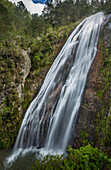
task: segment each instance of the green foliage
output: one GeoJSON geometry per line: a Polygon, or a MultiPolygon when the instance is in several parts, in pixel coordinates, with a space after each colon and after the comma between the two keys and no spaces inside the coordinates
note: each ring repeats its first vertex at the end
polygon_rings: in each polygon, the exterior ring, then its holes
{"type": "MultiPolygon", "coordinates": [[[[41,16],[36,15],[38,14],[31,15],[26,9],[23,3],[19,2],[17,6],[13,5],[12,3],[7,0],[0,0],[0,24],[1,22],[0,31],[0,77],[1,75],[0,84],[0,94],[4,94],[0,107],[0,148],[7,148],[14,143],[14,141],[21,123],[20,116],[20,108],[26,110],[31,100],[34,93],[35,92],[33,88],[31,89],[32,82],[36,82],[37,87],[37,91],[38,91],[47,71],[51,65],[55,58],[57,54],[66,40],[71,31],[79,24],[80,20],[78,22],[77,20],[84,17],[101,10],[103,8],[107,13],[110,9],[110,2],[108,1],[104,4],[98,3],[94,0],[91,5],[85,0],[80,0],[75,3],[71,0],[67,0],[63,2],[58,2],[56,8],[50,3],[46,6],[41,16]],[[32,65],[31,69],[30,74],[27,78],[25,83],[24,96],[21,100],[18,96],[16,87],[21,81],[20,73],[22,65],[23,59],[20,50],[23,49],[28,52],[29,46],[31,50],[30,56],[32,65]]],[[[105,71],[106,76],[105,81],[105,89],[108,89],[110,85],[109,82],[110,72],[110,64],[105,71]]],[[[104,65],[105,64],[110,63],[110,59],[105,61],[104,65]]],[[[102,96],[103,93],[98,92],[98,96],[102,96]]],[[[85,144],[87,143],[85,140],[85,144]]]]}
{"type": "Polygon", "coordinates": [[[86,145],[88,146],[82,147],[79,149],[74,149],[70,146],[68,147],[67,152],[68,152],[67,156],[61,155],[63,156],[54,156],[48,155],[42,159],[37,159],[35,164],[36,165],[31,168],[34,170],[39,170],[44,169],[42,170],[48,169],[46,170],[53,169],[64,169],[62,170],[69,169],[75,169],[79,170],[80,169],[85,170],[83,169],[90,170],[95,169],[93,170],[103,169],[105,165],[106,166],[110,166],[111,164],[111,159],[106,156],[108,155],[106,155],[97,148],[94,148],[90,145],[86,145]]]}
{"type": "Polygon", "coordinates": [[[55,57],[57,54],[57,52],[56,52],[58,48],[58,46],[60,42],[64,42],[65,41],[67,37],[66,33],[66,31],[68,35],[69,34],[72,30],[78,23],[79,22],[72,24],[72,23],[68,26],[64,26],[60,27],[55,31],[54,31],[49,28],[49,29],[46,35],[42,34],[38,37],[36,38],[38,39],[33,39],[33,42],[31,46],[31,61],[33,66],[32,70],[39,69],[39,70],[43,67],[50,67],[52,63],[53,62],[55,57]]]}
{"type": "Polygon", "coordinates": [[[0,148],[9,148],[14,142],[21,124],[20,113],[19,109],[21,104],[21,102],[18,96],[15,83],[18,82],[19,76],[18,74],[21,69],[19,64],[21,61],[21,55],[19,51],[19,48],[15,48],[15,44],[9,40],[7,42],[3,43],[1,43],[0,54],[0,73],[1,77],[0,82],[0,93],[2,97],[0,108],[0,148]],[[17,82],[14,82],[14,78],[15,76],[15,81],[17,82]],[[5,92],[5,96],[4,94],[5,92]]]}
{"type": "Polygon", "coordinates": [[[82,146],[84,146],[88,144],[89,143],[88,138],[89,134],[87,132],[83,131],[81,131],[80,136],[80,137],[82,141],[82,146]]]}
{"type": "Polygon", "coordinates": [[[3,98],[1,102],[0,113],[0,148],[9,148],[14,142],[18,132],[21,123],[21,119],[23,111],[25,112],[31,101],[34,93],[35,92],[33,88],[31,90],[31,83],[35,81],[38,88],[39,91],[40,86],[45,75],[47,71],[47,68],[49,68],[54,60],[54,59],[57,54],[58,45],[61,41],[66,40],[67,36],[65,33],[66,31],[68,35],[72,31],[76,24],[72,23],[67,26],[59,28],[58,30],[54,31],[51,26],[49,28],[43,16],[33,15],[31,16],[20,2],[17,7],[12,4],[6,0],[0,0],[0,8],[2,12],[0,14],[0,21],[2,24],[0,30],[0,40],[1,38],[0,47],[0,73],[1,77],[0,84],[0,94],[3,94],[3,98]],[[26,52],[30,46],[31,52],[30,57],[32,66],[29,77],[26,79],[25,86],[23,93],[21,98],[19,98],[17,90],[18,85],[22,82],[20,73],[22,68],[24,58],[20,52],[23,48],[26,52]],[[39,79],[37,83],[37,78],[39,79]]]}
{"type": "MultiPolygon", "coordinates": [[[[102,74],[103,80],[100,87],[97,89],[97,93],[98,97],[101,102],[102,106],[101,110],[98,114],[97,127],[96,129],[97,133],[97,139],[99,142],[100,148],[110,155],[111,155],[110,151],[111,147],[111,113],[111,100],[110,96],[111,90],[111,43],[108,49],[105,44],[108,44],[105,42],[104,44],[101,40],[100,45],[101,57],[102,63],[102,67],[100,71],[100,74],[102,74]]],[[[107,29],[105,29],[105,31],[102,35],[101,39],[103,39],[103,35],[109,37],[110,33],[110,30],[109,33],[107,29]]]]}
{"type": "Polygon", "coordinates": [[[10,96],[10,102],[8,98],[3,101],[6,106],[6,107],[2,108],[4,109],[0,111],[0,128],[1,126],[0,133],[0,148],[9,148],[14,142],[17,134],[20,127],[21,122],[20,117],[19,111],[17,105],[18,107],[18,102],[19,100],[17,95],[16,97],[16,93],[14,97],[14,94],[12,97],[10,94],[9,98],[10,96]],[[12,100],[14,100],[13,104],[15,105],[13,109],[13,106],[11,102],[12,100]],[[13,97],[13,99],[11,98],[13,97]]]}
{"type": "Polygon", "coordinates": [[[101,89],[97,91],[97,95],[100,100],[102,101],[101,98],[102,100],[103,91],[101,89]]]}
{"type": "Polygon", "coordinates": [[[0,21],[1,25],[0,30],[0,38],[2,41],[10,37],[10,38],[14,38],[19,35],[22,37],[27,36],[27,39],[31,39],[32,37],[36,37],[41,35],[39,34],[46,34],[48,31],[49,27],[51,27],[55,30],[56,30],[61,26],[67,25],[78,20],[79,19],[87,16],[102,10],[110,11],[110,8],[111,2],[107,1],[106,2],[105,4],[95,0],[92,1],[92,3],[88,3],[86,0],[82,0],[76,1],[76,3],[75,4],[73,0],[67,0],[63,2],[61,2],[61,1],[57,3],[56,7],[55,7],[50,3],[44,8],[43,13],[41,16],[37,16],[39,15],[37,14],[30,15],[26,8],[22,2],[18,2],[17,7],[7,0],[1,0],[0,3],[0,21]]]}
{"type": "Polygon", "coordinates": [[[47,23],[47,20],[51,26],[52,24],[53,29],[55,29],[59,27],[60,26],[69,24],[70,22],[74,22],[78,20],[79,19],[97,12],[102,11],[107,11],[105,12],[111,11],[111,2],[109,1],[104,2],[106,3],[101,2],[103,1],[93,0],[90,2],[86,0],[76,0],[76,2],[75,4],[73,0],[66,0],[62,2],[60,1],[59,0],[55,7],[50,3],[47,4],[49,5],[45,7],[43,11],[43,15],[47,23]]]}

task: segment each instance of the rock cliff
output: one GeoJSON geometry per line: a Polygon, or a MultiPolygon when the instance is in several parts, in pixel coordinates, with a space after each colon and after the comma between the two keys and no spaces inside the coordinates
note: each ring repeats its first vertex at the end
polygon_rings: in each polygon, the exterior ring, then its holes
{"type": "Polygon", "coordinates": [[[76,131],[74,137],[75,142],[74,143],[74,147],[78,147],[88,145],[86,144],[91,143],[92,145],[97,147],[104,151],[106,151],[110,156],[111,152],[111,101],[111,26],[111,15],[108,15],[105,22],[102,30],[100,36],[98,46],[97,54],[94,60],[89,72],[85,89],[81,106],[79,111],[77,120],[76,125],[76,131]]]}

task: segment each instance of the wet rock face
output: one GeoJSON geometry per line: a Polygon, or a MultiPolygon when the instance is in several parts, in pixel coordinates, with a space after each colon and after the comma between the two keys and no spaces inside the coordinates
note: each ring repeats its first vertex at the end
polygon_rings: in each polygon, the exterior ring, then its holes
{"type": "Polygon", "coordinates": [[[80,109],[78,114],[76,123],[75,128],[72,133],[72,138],[73,142],[70,143],[76,148],[86,145],[89,143],[100,148],[101,150],[106,151],[110,156],[111,146],[110,134],[111,132],[110,128],[111,126],[111,79],[110,75],[111,69],[110,71],[111,65],[110,67],[111,53],[111,26],[110,28],[111,20],[111,16],[108,21],[106,20],[104,24],[104,27],[100,36],[100,39],[98,45],[98,49],[97,54],[94,60],[89,72],[85,89],[80,109]]]}
{"type": "Polygon", "coordinates": [[[110,22],[111,18],[111,14],[110,14],[106,16],[106,19],[104,24],[106,27],[104,31],[104,35],[103,39],[106,46],[106,48],[110,48],[111,46],[111,37],[110,39],[111,35],[111,20],[110,22]]]}
{"type": "Polygon", "coordinates": [[[75,142],[74,146],[77,147],[81,146],[89,141],[90,143],[94,143],[95,141],[95,137],[96,133],[95,131],[96,125],[95,123],[97,118],[97,114],[101,109],[101,104],[97,96],[97,94],[95,90],[93,89],[97,87],[100,81],[99,72],[101,64],[100,56],[98,52],[98,54],[95,58],[89,72],[87,81],[86,86],[83,97],[82,103],[80,108],[79,111],[77,118],[75,132],[74,139],[73,139],[75,142]]]}

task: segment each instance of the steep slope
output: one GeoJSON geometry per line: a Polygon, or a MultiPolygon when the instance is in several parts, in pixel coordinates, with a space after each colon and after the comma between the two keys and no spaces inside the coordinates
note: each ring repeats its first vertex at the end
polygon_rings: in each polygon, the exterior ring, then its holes
{"type": "Polygon", "coordinates": [[[76,123],[77,132],[75,137],[76,141],[74,146],[78,148],[78,147],[88,145],[86,144],[91,143],[92,145],[97,147],[106,152],[111,156],[111,107],[111,14],[106,17],[106,18],[103,29],[100,36],[99,41],[97,54],[89,72],[88,78],[85,90],[81,107],[79,112],[77,124],[76,123]],[[110,18],[109,20],[106,19],[110,18]]]}
{"type": "Polygon", "coordinates": [[[31,16],[25,9],[25,11],[18,7],[16,7],[9,2],[2,0],[0,3],[0,7],[1,11],[0,16],[0,22],[3,24],[0,28],[0,76],[1,74],[0,81],[0,148],[9,148],[14,142],[21,124],[21,122],[25,112],[31,101],[37,94],[44,79],[47,72],[61,47],[64,43],[70,33],[79,22],[73,23],[67,26],[60,27],[55,31],[51,27],[47,30],[47,34],[43,31],[45,28],[44,26],[42,34],[39,32],[33,32],[33,36],[30,31],[37,28],[43,19],[41,19],[34,15],[34,21],[31,16]],[[39,24],[37,26],[33,27],[35,21],[39,24]]]}
{"type": "MultiPolygon", "coordinates": [[[[17,7],[6,0],[0,0],[0,21],[1,25],[0,30],[0,84],[0,148],[7,148],[13,144],[17,135],[21,122],[25,112],[31,101],[37,94],[43,81],[46,74],[61,47],[64,43],[70,33],[79,22],[75,22],[79,18],[89,15],[93,12],[93,6],[98,11],[102,8],[102,4],[98,4],[96,8],[95,7],[96,4],[89,5],[82,1],[79,5],[77,2],[76,7],[73,3],[73,1],[67,1],[63,3],[59,3],[55,9],[51,5],[46,8],[43,16],[39,17],[37,15],[31,16],[21,2],[17,7]],[[71,9],[69,13],[69,8],[71,9]],[[84,5],[83,7],[82,2],[84,5]]],[[[110,11],[110,2],[108,1],[104,7],[108,11],[110,11]]]]}

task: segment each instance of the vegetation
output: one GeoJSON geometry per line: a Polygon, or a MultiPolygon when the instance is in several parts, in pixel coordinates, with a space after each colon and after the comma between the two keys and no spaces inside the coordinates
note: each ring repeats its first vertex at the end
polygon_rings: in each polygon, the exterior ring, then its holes
{"type": "Polygon", "coordinates": [[[81,146],[85,146],[89,144],[90,143],[93,147],[97,147],[105,153],[111,157],[111,105],[111,55],[111,37],[111,32],[109,28],[109,23],[111,23],[111,19],[110,19],[101,31],[98,46],[98,50],[97,55],[93,63],[89,73],[88,81],[86,85],[86,90],[80,110],[79,117],[80,115],[79,119],[77,131],[77,138],[74,144],[75,149],[76,148],[80,148],[81,146]]]}
{"type": "Polygon", "coordinates": [[[35,166],[34,166],[30,169],[35,170],[43,170],[48,169],[46,170],[52,169],[50,170],[57,169],[73,169],[71,170],[75,169],[79,170],[80,169],[84,170],[84,169],[88,170],[92,170],[92,169],[96,170],[100,169],[109,168],[111,164],[111,159],[106,156],[108,155],[106,155],[97,148],[94,148],[90,145],[86,145],[88,146],[82,147],[79,149],[73,149],[73,148],[69,146],[67,150],[68,153],[67,156],[64,157],[64,155],[60,156],[59,155],[55,156],[48,155],[41,160],[41,159],[36,160],[35,166]]]}
{"type": "Polygon", "coordinates": [[[53,28],[47,21],[46,23],[44,16],[39,16],[36,14],[31,16],[24,6],[20,1],[16,7],[10,2],[4,0],[0,0],[0,21],[2,24],[0,28],[0,73],[1,77],[0,82],[0,115],[0,148],[8,148],[13,145],[14,142],[21,124],[22,119],[26,110],[30,103],[34,94],[36,95],[38,92],[45,76],[48,70],[56,56],[61,47],[70,33],[74,28],[80,21],[79,21],[62,26],[55,30],[53,28]],[[23,86],[23,77],[22,72],[24,68],[25,58],[20,50],[24,50],[26,53],[30,53],[30,58],[32,67],[31,68],[30,73],[25,81],[25,83],[23,86]],[[42,27],[44,29],[39,29],[42,27]]]}
{"type": "MultiPolygon", "coordinates": [[[[8,148],[13,145],[22,121],[25,112],[31,101],[37,94],[47,72],[55,58],[58,53],[66,40],[68,36],[71,32],[79,23],[83,18],[90,15],[100,11],[105,11],[106,14],[111,11],[111,1],[106,0],[106,3],[100,2],[96,0],[92,0],[90,4],[85,0],[76,0],[76,4],[71,0],[67,0],[63,2],[58,2],[55,8],[51,3],[48,3],[40,17],[38,14],[31,15],[27,10],[22,2],[19,2],[17,6],[13,5],[12,3],[7,0],[0,0],[0,21],[1,25],[0,30],[0,73],[1,77],[0,82],[0,148],[8,148]],[[22,72],[24,68],[25,58],[22,53],[21,50],[27,53],[31,62],[31,68],[28,75],[25,80],[23,85],[23,77],[22,72]],[[19,92],[21,87],[21,93],[19,92]]],[[[102,106],[100,112],[98,112],[98,118],[96,122],[96,136],[97,148],[93,148],[92,146],[88,145],[89,141],[89,132],[81,132],[82,147],[79,149],[72,149],[70,146],[68,149],[68,154],[66,157],[62,156],[48,156],[42,160],[37,160],[35,165],[33,169],[77,169],[103,169],[105,165],[110,166],[111,160],[102,152],[98,148],[110,155],[111,131],[110,127],[111,121],[111,103],[110,92],[111,88],[110,84],[111,80],[111,47],[106,47],[104,43],[101,43],[101,59],[103,63],[100,73],[104,80],[101,84],[96,90],[98,98],[100,101],[102,106]]],[[[85,107],[87,108],[89,104],[85,103],[85,107]]],[[[92,143],[93,147],[96,145],[92,143]]]]}
{"type": "Polygon", "coordinates": [[[102,62],[101,67],[100,74],[103,78],[104,81],[102,82],[100,82],[100,86],[97,90],[98,97],[101,103],[101,112],[98,113],[97,128],[96,127],[97,133],[97,138],[99,142],[99,147],[105,152],[111,156],[110,150],[111,150],[111,115],[111,95],[110,97],[111,89],[111,43],[110,41],[106,43],[107,40],[103,42],[103,38],[102,40],[103,35],[107,37],[107,39],[110,35],[110,31],[107,27],[109,23],[110,21],[111,23],[111,18],[105,27],[107,28],[101,34],[100,42],[101,60],[102,62]]]}

